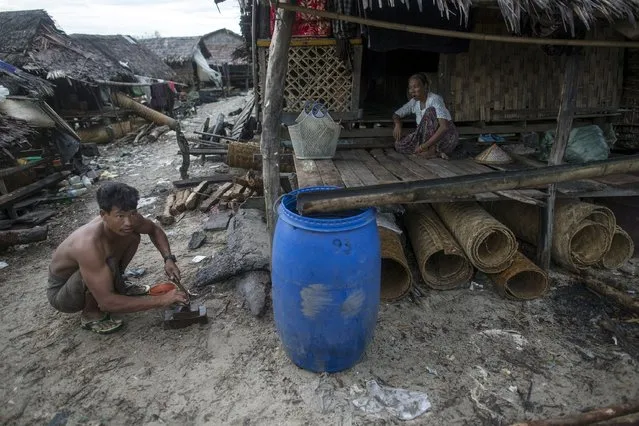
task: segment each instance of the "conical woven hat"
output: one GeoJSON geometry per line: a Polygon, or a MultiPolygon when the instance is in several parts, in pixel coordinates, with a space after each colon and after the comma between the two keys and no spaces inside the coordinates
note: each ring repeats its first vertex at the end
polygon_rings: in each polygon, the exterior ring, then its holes
{"type": "Polygon", "coordinates": [[[475,158],[475,161],[482,164],[507,164],[513,162],[512,158],[502,149],[496,144],[492,144],[490,147],[485,150],[475,158]]]}

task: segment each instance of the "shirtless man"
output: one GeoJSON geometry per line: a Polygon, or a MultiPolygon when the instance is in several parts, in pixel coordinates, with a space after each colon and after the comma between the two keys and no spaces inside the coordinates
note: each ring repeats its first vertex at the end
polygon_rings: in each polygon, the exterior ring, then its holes
{"type": "Polygon", "coordinates": [[[140,234],[147,234],[164,259],[166,275],[171,279],[180,280],[180,274],[175,257],[171,253],[167,236],[159,226],[138,214],[137,207],[139,196],[137,189],[122,183],[108,182],[97,190],[97,199],[100,210],[100,216],[76,230],[61,243],[54,253],[49,268],[47,295],[49,301],[56,310],[67,313],[81,312],[81,327],[102,334],[110,333],[122,327],[122,321],[110,318],[109,312],[127,313],[153,309],[187,301],[187,296],[182,292],[174,290],[160,296],[146,297],[134,297],[129,294],[146,294],[149,287],[142,289],[125,285],[122,274],[136,252],[141,239],[140,234]]]}

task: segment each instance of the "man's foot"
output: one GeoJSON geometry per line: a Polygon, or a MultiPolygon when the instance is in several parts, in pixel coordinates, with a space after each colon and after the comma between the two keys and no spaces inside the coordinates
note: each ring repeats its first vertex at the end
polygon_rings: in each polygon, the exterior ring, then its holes
{"type": "Polygon", "coordinates": [[[81,328],[91,331],[97,334],[107,334],[112,333],[120,329],[123,325],[123,321],[119,320],[111,319],[109,314],[105,313],[103,317],[99,319],[91,319],[81,318],[81,328]]]}

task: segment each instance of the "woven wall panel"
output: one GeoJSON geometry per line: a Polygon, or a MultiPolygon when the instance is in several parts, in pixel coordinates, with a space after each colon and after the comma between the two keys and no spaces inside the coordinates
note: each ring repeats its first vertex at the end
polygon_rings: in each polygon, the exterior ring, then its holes
{"type": "MultiPolygon", "coordinates": [[[[549,56],[539,46],[508,43],[472,41],[468,52],[450,56],[450,92],[446,97],[447,103],[454,112],[454,121],[492,121],[554,117],[558,111],[566,56],[549,56]]],[[[577,96],[577,111],[583,113],[614,111],[619,107],[623,77],[623,48],[599,48],[587,47],[580,67],[577,96]]],[[[475,32],[494,34],[508,34],[504,26],[503,20],[483,18],[476,24],[475,32]]],[[[608,29],[597,29],[590,37],[598,39],[615,39],[620,37],[608,29]]]]}
{"type": "MultiPolygon", "coordinates": [[[[336,46],[297,46],[289,48],[288,67],[284,97],[285,105],[284,112],[300,112],[307,100],[322,100],[331,112],[352,112],[353,73],[346,68],[341,60],[336,55],[336,46]]],[[[259,48],[260,66],[260,82],[259,86],[260,96],[264,89],[264,84],[266,73],[266,66],[268,59],[268,48],[259,48]]]]}

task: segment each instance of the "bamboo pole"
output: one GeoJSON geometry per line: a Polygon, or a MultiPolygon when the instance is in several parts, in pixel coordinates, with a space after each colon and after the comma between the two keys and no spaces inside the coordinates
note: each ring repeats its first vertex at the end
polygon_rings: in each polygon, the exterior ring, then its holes
{"type": "Polygon", "coordinates": [[[260,98],[258,92],[258,76],[257,53],[257,19],[258,7],[257,0],[252,0],[252,11],[251,42],[252,70],[253,87],[254,97],[255,95],[254,112],[255,117],[259,122],[259,110],[260,98]]]}
{"type": "Polygon", "coordinates": [[[348,188],[299,194],[297,204],[298,210],[304,214],[337,211],[374,206],[415,202],[430,202],[430,200],[453,200],[478,193],[538,187],[552,183],[583,179],[614,174],[629,173],[639,171],[639,154],[620,158],[575,165],[567,164],[542,168],[458,176],[438,179],[410,181],[373,185],[374,186],[348,188]]]}
{"type": "Polygon", "coordinates": [[[401,24],[363,18],[302,7],[284,3],[275,3],[279,9],[335,20],[340,20],[367,26],[429,35],[483,41],[490,41],[521,44],[552,45],[596,47],[627,48],[639,48],[639,42],[592,40],[557,39],[545,38],[520,37],[485,34],[438,29],[427,27],[401,24]]]}
{"type": "Polygon", "coordinates": [[[276,14],[275,25],[266,73],[264,99],[263,126],[261,138],[262,167],[263,173],[265,208],[267,223],[267,228],[271,237],[271,243],[275,224],[275,217],[274,204],[279,195],[280,182],[279,167],[279,155],[280,145],[279,130],[281,122],[280,118],[283,106],[283,96],[288,64],[288,52],[295,15],[292,11],[278,10],[276,14]]]}
{"type": "MultiPolygon", "coordinates": [[[[564,74],[560,107],[557,119],[557,127],[554,141],[548,162],[549,166],[560,165],[563,160],[572,127],[576,102],[578,69],[580,62],[580,56],[577,52],[568,57],[564,74]]],[[[538,265],[545,271],[549,271],[551,260],[551,252],[553,235],[554,213],[557,187],[555,182],[548,185],[546,205],[540,216],[540,231],[537,258],[538,265]]]]}
{"type": "Polygon", "coordinates": [[[138,102],[119,92],[114,92],[112,95],[112,99],[115,104],[132,110],[137,115],[145,119],[161,126],[166,124],[172,130],[176,130],[178,126],[178,122],[176,120],[161,113],[145,106],[138,102]]]}
{"type": "Polygon", "coordinates": [[[600,408],[577,414],[553,418],[549,419],[520,422],[514,424],[511,426],[548,426],[571,425],[584,425],[601,422],[607,420],[639,412],[639,399],[625,404],[618,404],[600,408]]]}

